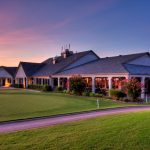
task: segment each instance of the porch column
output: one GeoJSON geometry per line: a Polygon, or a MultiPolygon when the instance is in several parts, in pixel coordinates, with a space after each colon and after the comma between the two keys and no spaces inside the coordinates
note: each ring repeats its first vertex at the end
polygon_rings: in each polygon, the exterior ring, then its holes
{"type": "Polygon", "coordinates": [[[58,77],[58,88],[60,85],[60,77],[58,77]]]}
{"type": "Polygon", "coordinates": [[[33,85],[36,85],[36,78],[33,78],[33,85]]]}
{"type": "Polygon", "coordinates": [[[68,76],[67,81],[67,89],[69,92],[70,88],[70,78],[68,76]]]}
{"type": "Polygon", "coordinates": [[[15,78],[15,84],[19,83],[17,82],[17,78],[15,78]]]}
{"type": "Polygon", "coordinates": [[[54,79],[52,78],[50,78],[50,84],[53,89],[54,87],[54,79]]]}
{"type": "Polygon", "coordinates": [[[43,78],[41,78],[41,85],[43,85],[43,78]]]}
{"type": "MultiPolygon", "coordinates": [[[[108,77],[108,85],[110,91],[112,88],[112,77],[108,77]]],[[[110,97],[110,93],[109,91],[109,95],[110,97]]]]}
{"type": "Polygon", "coordinates": [[[142,83],[141,92],[141,98],[144,99],[145,97],[145,77],[141,77],[141,85],[142,83]]]}
{"type": "Polygon", "coordinates": [[[0,77],[0,86],[2,86],[2,79],[0,77]]]}
{"type": "Polygon", "coordinates": [[[49,86],[53,87],[52,86],[52,80],[53,79],[49,78],[49,86]]]}
{"type": "Polygon", "coordinates": [[[95,77],[92,77],[92,92],[95,93],[95,77]]]}
{"type": "Polygon", "coordinates": [[[11,85],[15,84],[14,83],[13,78],[10,78],[11,85]]]}
{"type": "MultiPolygon", "coordinates": [[[[26,88],[25,84],[26,86],[25,79],[26,78],[23,78],[23,88],[26,88]]],[[[19,84],[20,84],[20,83],[19,82],[19,84]]]]}
{"type": "Polygon", "coordinates": [[[26,88],[28,88],[28,78],[26,78],[26,88]]]}

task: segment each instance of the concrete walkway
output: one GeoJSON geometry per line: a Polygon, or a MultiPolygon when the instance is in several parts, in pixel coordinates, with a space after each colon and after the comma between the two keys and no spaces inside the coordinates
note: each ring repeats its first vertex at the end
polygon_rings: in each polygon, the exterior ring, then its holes
{"type": "Polygon", "coordinates": [[[131,106],[129,107],[117,108],[113,108],[102,110],[92,111],[79,113],[75,113],[62,115],[58,115],[49,117],[45,117],[29,119],[15,121],[5,122],[0,123],[0,133],[16,132],[17,131],[26,130],[30,129],[43,127],[55,125],[65,123],[74,121],[81,120],[98,117],[110,115],[124,113],[136,112],[150,110],[150,106],[131,106]]]}
{"type": "Polygon", "coordinates": [[[15,90],[22,91],[35,92],[42,92],[38,90],[29,89],[19,88],[10,87],[6,87],[2,86],[3,87],[0,87],[1,92],[2,91],[9,90],[13,90],[11,91],[15,90]]]}

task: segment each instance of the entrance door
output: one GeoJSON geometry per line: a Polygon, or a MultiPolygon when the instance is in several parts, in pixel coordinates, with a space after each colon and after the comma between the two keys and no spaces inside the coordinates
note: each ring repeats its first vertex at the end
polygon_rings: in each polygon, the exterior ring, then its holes
{"type": "Polygon", "coordinates": [[[2,79],[2,86],[5,86],[5,79],[2,79]]]}

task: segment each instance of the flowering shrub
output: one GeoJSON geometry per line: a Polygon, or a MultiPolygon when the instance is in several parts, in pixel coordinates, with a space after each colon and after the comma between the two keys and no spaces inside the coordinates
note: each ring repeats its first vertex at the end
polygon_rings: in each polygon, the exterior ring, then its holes
{"type": "Polygon", "coordinates": [[[133,78],[129,80],[124,80],[123,83],[122,89],[128,96],[132,98],[132,100],[136,100],[140,95],[141,93],[141,89],[143,85],[135,78],[133,78]]]}
{"type": "Polygon", "coordinates": [[[84,93],[85,87],[86,86],[84,81],[82,77],[79,75],[76,76],[72,76],[70,79],[70,87],[71,91],[74,91],[76,93],[74,94],[82,95],[83,91],[84,93]]]}

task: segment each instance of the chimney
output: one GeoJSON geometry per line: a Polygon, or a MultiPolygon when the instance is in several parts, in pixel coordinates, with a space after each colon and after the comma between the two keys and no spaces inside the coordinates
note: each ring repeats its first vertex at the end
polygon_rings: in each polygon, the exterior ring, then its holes
{"type": "Polygon", "coordinates": [[[56,64],[57,60],[57,56],[55,57],[53,57],[53,64],[56,64]]]}
{"type": "Polygon", "coordinates": [[[61,56],[64,58],[66,58],[73,54],[73,51],[70,51],[70,43],[69,45],[69,49],[68,49],[66,44],[65,49],[62,48],[61,56]]]}

